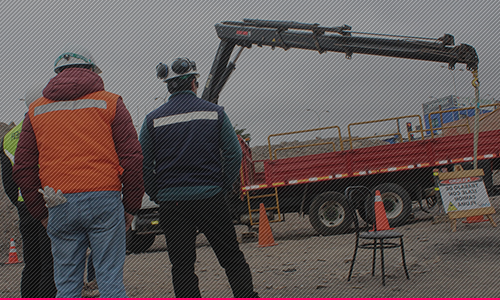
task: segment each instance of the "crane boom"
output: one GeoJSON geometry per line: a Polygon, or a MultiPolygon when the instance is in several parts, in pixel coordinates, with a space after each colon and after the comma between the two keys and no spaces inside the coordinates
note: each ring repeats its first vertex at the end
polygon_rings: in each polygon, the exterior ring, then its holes
{"type": "Polygon", "coordinates": [[[241,50],[233,61],[229,61],[234,47],[251,48],[254,44],[260,47],[266,46],[282,48],[286,50],[293,48],[317,51],[322,54],[326,51],[344,53],[350,59],[354,53],[447,63],[452,70],[458,62],[466,65],[467,69],[471,71],[477,70],[479,60],[474,47],[466,44],[454,46],[454,36],[447,34],[440,38],[427,38],[356,32],[351,31],[351,27],[346,25],[335,27],[323,27],[318,24],[312,24],[289,21],[279,21],[244,19],[243,22],[227,21],[215,25],[217,34],[221,41],[203,92],[202,98],[213,103],[217,103],[221,91],[235,67],[236,60],[240,56],[241,50]]]}

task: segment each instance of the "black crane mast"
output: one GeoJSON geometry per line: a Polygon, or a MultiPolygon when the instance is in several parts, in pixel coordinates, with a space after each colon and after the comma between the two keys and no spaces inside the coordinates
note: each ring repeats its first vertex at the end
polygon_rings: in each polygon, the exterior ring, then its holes
{"type": "Polygon", "coordinates": [[[358,32],[354,32],[350,26],[346,25],[335,27],[324,27],[317,24],[312,24],[289,21],[277,21],[250,19],[244,19],[243,22],[227,21],[215,25],[217,34],[221,41],[202,95],[203,99],[214,103],[218,102],[219,95],[235,67],[236,62],[244,48],[251,48],[254,44],[260,47],[266,46],[282,48],[286,50],[293,48],[318,51],[319,53],[330,52],[345,53],[346,58],[351,58],[354,53],[447,63],[451,70],[458,63],[466,64],[468,71],[477,72],[479,59],[473,46],[463,44],[456,46],[452,35],[446,34],[439,38],[430,38],[358,32]],[[236,45],[242,47],[231,62],[230,58],[236,45]]]}

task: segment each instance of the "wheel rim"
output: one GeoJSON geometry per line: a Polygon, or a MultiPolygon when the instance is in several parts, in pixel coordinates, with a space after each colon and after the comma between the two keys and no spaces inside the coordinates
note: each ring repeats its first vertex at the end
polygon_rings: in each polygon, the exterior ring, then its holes
{"type": "Polygon", "coordinates": [[[345,211],[343,207],[339,203],[335,201],[327,201],[321,205],[318,211],[319,219],[325,226],[330,227],[334,227],[338,226],[344,222],[345,216],[345,211]]]}
{"type": "Polygon", "coordinates": [[[398,194],[391,192],[387,192],[382,194],[382,199],[384,204],[385,212],[386,210],[386,215],[388,219],[392,219],[397,217],[402,213],[403,209],[403,200],[398,194]]]}

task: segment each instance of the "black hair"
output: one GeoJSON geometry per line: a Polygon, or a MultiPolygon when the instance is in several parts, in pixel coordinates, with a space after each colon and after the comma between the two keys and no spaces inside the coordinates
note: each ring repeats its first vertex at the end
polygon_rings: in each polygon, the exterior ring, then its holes
{"type": "Polygon", "coordinates": [[[168,91],[172,94],[177,92],[186,91],[191,91],[192,89],[192,83],[194,79],[195,81],[195,77],[196,76],[192,75],[187,78],[181,79],[183,77],[169,80],[167,84],[168,91]]]}

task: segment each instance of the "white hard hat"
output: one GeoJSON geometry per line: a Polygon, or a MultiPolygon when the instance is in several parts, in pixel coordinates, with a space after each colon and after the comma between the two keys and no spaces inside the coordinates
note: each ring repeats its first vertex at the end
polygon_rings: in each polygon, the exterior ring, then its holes
{"type": "Polygon", "coordinates": [[[92,67],[92,71],[99,75],[102,72],[98,66],[96,65],[95,61],[89,51],[84,49],[80,49],[72,48],[62,52],[55,61],[54,65],[54,69],[55,73],[59,73],[63,67],[72,66],[88,66],[92,67]]]}
{"type": "Polygon", "coordinates": [[[22,99],[25,103],[28,108],[32,102],[43,96],[42,93],[43,89],[45,88],[46,84],[39,83],[33,85],[29,88],[27,90],[23,99],[22,99]]]}
{"type": "Polygon", "coordinates": [[[177,78],[183,79],[193,75],[196,77],[200,76],[196,68],[196,62],[192,61],[185,57],[180,57],[182,58],[177,58],[168,66],[162,63],[158,64],[156,68],[157,77],[165,82],[167,82],[172,79],[177,78]]]}

